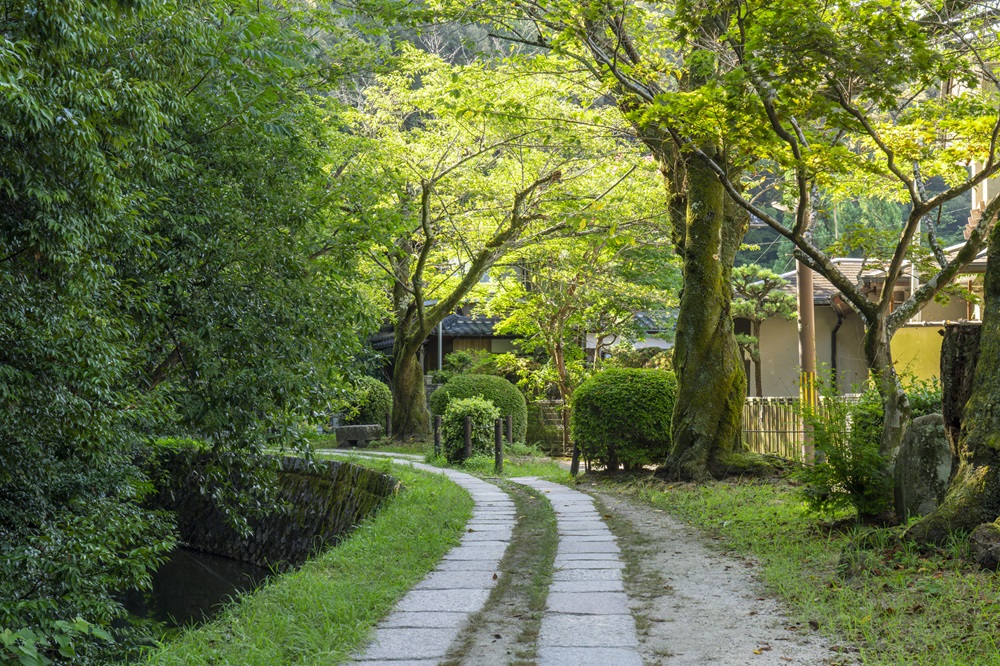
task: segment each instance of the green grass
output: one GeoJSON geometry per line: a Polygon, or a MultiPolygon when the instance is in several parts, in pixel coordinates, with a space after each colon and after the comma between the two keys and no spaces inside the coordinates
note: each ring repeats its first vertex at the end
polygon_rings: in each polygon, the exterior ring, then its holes
{"type": "MultiPolygon", "coordinates": [[[[426,455],[433,450],[433,442],[418,439],[405,442],[401,442],[388,437],[370,442],[366,448],[358,450],[359,452],[374,451],[426,455]]],[[[309,440],[315,450],[332,449],[339,447],[334,434],[314,434],[309,436],[309,440]]]]}
{"type": "Polygon", "coordinates": [[[345,542],[308,561],[300,570],[274,578],[260,590],[233,603],[216,620],[186,632],[154,653],[147,663],[161,665],[195,664],[263,666],[298,664],[335,664],[347,660],[356,650],[364,646],[372,628],[414,584],[424,577],[450,548],[458,543],[474,504],[468,494],[442,476],[414,471],[408,465],[393,465],[389,460],[365,461],[352,461],[388,472],[403,482],[403,489],[372,518],[358,527],[345,542]]]}
{"type": "MultiPolygon", "coordinates": [[[[571,484],[576,483],[569,471],[550,458],[530,454],[526,455],[505,455],[503,469],[502,478],[533,476],[564,484],[571,484]]],[[[449,465],[444,456],[427,455],[426,463],[440,467],[448,467],[482,477],[496,477],[494,456],[476,455],[461,463],[449,465]]]]}
{"type": "Polygon", "coordinates": [[[958,538],[947,548],[922,551],[896,537],[898,530],[870,531],[854,527],[839,529],[809,513],[787,482],[759,481],[694,484],[667,484],[647,477],[623,482],[603,481],[602,489],[631,496],[673,514],[720,537],[725,546],[741,554],[754,556],[761,564],[760,573],[766,584],[788,603],[805,628],[812,625],[833,639],[855,643],[865,664],[947,665],[1000,664],[1000,577],[979,570],[966,559],[967,543],[958,538]],[[864,548],[850,547],[865,542],[864,548]],[[846,547],[848,555],[840,562],[846,547]]]}

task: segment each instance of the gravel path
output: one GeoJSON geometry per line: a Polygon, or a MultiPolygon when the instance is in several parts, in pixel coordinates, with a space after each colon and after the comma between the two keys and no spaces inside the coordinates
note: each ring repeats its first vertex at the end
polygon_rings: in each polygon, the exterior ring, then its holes
{"type": "Polygon", "coordinates": [[[755,564],[748,560],[729,557],[710,545],[705,535],[660,511],[607,494],[592,492],[612,516],[622,520],[630,534],[618,534],[630,565],[626,588],[631,598],[630,606],[644,628],[641,634],[641,652],[647,665],[785,666],[791,664],[818,666],[855,663],[839,647],[833,646],[807,625],[791,622],[778,602],[764,591],[754,572],[755,564]]]}
{"type": "MultiPolygon", "coordinates": [[[[778,602],[764,592],[750,561],[723,555],[703,534],[656,509],[589,488],[590,495],[557,484],[529,477],[510,480],[538,490],[551,502],[556,515],[558,542],[554,572],[538,637],[535,663],[539,666],[684,666],[693,665],[736,666],[832,666],[856,663],[845,650],[832,645],[806,625],[791,622],[778,602]]],[[[377,627],[375,640],[357,663],[367,666],[379,664],[396,666],[440,664],[471,617],[485,606],[517,518],[513,500],[496,486],[455,470],[442,469],[390,456],[420,469],[445,474],[472,494],[476,507],[461,545],[449,552],[436,570],[406,595],[392,614],[377,627]]],[[[472,661],[500,666],[511,662],[505,650],[494,655],[477,655],[472,661]]]]}

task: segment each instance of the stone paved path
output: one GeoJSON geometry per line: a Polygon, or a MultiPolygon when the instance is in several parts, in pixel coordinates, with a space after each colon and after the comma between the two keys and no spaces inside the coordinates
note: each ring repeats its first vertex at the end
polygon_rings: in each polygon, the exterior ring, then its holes
{"type": "Polygon", "coordinates": [[[624,565],[619,557],[620,551],[614,537],[595,508],[590,496],[558,484],[534,478],[515,478],[510,480],[541,491],[555,510],[559,538],[552,585],[550,589],[538,639],[537,660],[539,666],[642,666],[643,662],[638,651],[638,636],[623,585],[622,572],[624,565]]]}
{"type": "Polygon", "coordinates": [[[496,583],[495,576],[510,539],[516,519],[515,505],[507,494],[492,484],[458,471],[438,468],[393,456],[395,460],[425,471],[443,474],[469,492],[475,504],[473,514],[461,543],[444,556],[438,567],[404,597],[393,612],[377,626],[374,640],[356,662],[365,666],[409,666],[438,664],[471,615],[481,610],[496,583]]]}

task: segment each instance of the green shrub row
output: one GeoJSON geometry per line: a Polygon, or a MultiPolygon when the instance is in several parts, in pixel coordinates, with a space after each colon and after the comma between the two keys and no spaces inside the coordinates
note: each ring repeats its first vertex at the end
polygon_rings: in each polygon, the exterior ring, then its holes
{"type": "Polygon", "coordinates": [[[575,391],[571,418],[572,436],[587,461],[598,461],[611,470],[617,470],[620,464],[629,469],[661,461],[669,454],[671,442],[671,421],[677,386],[674,372],[656,369],[622,369],[607,369],[585,380],[575,391]]]}
{"type": "Polygon", "coordinates": [[[432,413],[444,416],[450,403],[455,400],[478,397],[489,401],[497,408],[501,417],[513,416],[513,436],[515,441],[524,442],[527,428],[527,406],[524,396],[518,388],[502,377],[476,374],[463,374],[455,376],[431,395],[430,406],[432,413]]]}

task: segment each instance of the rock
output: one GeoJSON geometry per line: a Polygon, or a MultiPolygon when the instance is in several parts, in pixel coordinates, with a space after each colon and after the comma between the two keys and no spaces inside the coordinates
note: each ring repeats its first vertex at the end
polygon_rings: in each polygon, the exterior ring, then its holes
{"type": "Polygon", "coordinates": [[[935,509],[943,499],[947,490],[952,467],[952,452],[945,433],[943,417],[937,413],[913,419],[895,456],[894,477],[895,511],[900,520],[905,521],[911,517],[927,515],[935,509]]]}
{"type": "Polygon", "coordinates": [[[335,430],[338,446],[352,446],[365,447],[369,441],[375,440],[381,438],[383,433],[383,427],[380,425],[355,425],[351,426],[338,426],[335,430]]]}
{"type": "Polygon", "coordinates": [[[1000,527],[995,523],[982,523],[974,529],[970,535],[970,544],[975,561],[986,569],[997,570],[1000,566],[1000,527]]]}

